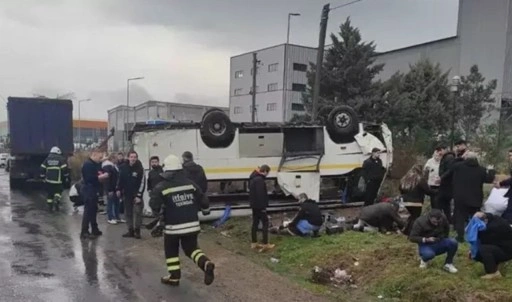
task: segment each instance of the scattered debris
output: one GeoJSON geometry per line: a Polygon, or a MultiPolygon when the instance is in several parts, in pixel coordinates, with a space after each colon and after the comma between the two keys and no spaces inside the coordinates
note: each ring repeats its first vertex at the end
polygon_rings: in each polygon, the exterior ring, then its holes
{"type": "Polygon", "coordinates": [[[354,264],[354,266],[359,266],[359,262],[356,261],[354,264]]]}
{"type": "Polygon", "coordinates": [[[271,256],[270,261],[273,263],[279,263],[279,259],[272,257],[271,256]]]}
{"type": "Polygon", "coordinates": [[[385,298],[381,295],[378,296],[379,299],[382,299],[385,298]]]}
{"type": "Polygon", "coordinates": [[[326,284],[330,284],[336,287],[344,285],[351,285],[355,282],[352,277],[347,270],[339,267],[334,269],[324,269],[320,267],[314,266],[312,274],[312,280],[313,282],[326,285],[326,284]]]}
{"type": "Polygon", "coordinates": [[[227,231],[223,231],[219,233],[225,237],[230,238],[231,237],[227,231]]]}

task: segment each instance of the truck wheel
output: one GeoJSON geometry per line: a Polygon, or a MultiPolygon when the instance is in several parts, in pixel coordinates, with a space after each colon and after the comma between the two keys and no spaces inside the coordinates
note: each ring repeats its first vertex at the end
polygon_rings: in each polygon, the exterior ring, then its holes
{"type": "Polygon", "coordinates": [[[328,117],[327,124],[328,129],[334,134],[341,136],[349,136],[353,135],[357,133],[359,124],[359,120],[356,113],[352,107],[346,106],[341,106],[333,108],[328,117]]]}
{"type": "Polygon", "coordinates": [[[202,140],[208,147],[213,148],[224,148],[229,146],[233,142],[235,134],[235,127],[231,122],[228,116],[222,111],[218,109],[210,109],[204,115],[201,123],[201,127],[200,131],[202,140]]]}

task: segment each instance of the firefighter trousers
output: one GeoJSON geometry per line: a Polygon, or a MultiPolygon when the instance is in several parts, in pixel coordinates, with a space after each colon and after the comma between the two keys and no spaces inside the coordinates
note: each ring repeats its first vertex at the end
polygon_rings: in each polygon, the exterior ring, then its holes
{"type": "Polygon", "coordinates": [[[192,234],[172,235],[164,234],[164,242],[166,261],[167,269],[169,273],[171,281],[180,281],[181,275],[179,253],[180,244],[186,256],[193,260],[200,269],[204,271],[206,264],[209,260],[198,246],[198,233],[190,233],[192,234]]]}
{"type": "Polygon", "coordinates": [[[63,185],[61,184],[46,183],[45,185],[46,187],[47,199],[47,203],[49,204],[53,204],[55,200],[59,200],[60,201],[63,189],[63,185]]]}

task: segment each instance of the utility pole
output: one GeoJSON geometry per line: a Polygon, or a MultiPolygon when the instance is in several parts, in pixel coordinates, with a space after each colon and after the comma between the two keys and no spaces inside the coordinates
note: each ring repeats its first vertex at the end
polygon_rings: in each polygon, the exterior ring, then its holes
{"type": "Polygon", "coordinates": [[[312,113],[311,120],[312,118],[313,123],[316,119],[318,108],[318,102],[320,89],[321,71],[323,63],[324,55],[324,50],[326,34],[328,19],[330,9],[330,5],[329,3],[323,6],[321,17],[318,50],[317,54],[316,67],[315,80],[313,90],[312,113]]]}
{"type": "Polygon", "coordinates": [[[256,104],[256,84],[257,70],[258,62],[257,58],[257,54],[255,51],[253,54],[253,65],[252,84],[252,101],[251,116],[251,120],[253,124],[255,122],[256,104]]]}

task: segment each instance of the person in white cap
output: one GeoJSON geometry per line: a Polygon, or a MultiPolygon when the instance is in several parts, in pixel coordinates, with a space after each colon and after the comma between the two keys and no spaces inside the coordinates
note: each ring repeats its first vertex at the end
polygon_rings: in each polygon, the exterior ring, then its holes
{"type": "Polygon", "coordinates": [[[161,278],[161,282],[173,286],[178,286],[180,281],[181,275],[179,252],[180,245],[187,256],[193,260],[196,264],[204,273],[204,284],[209,285],[213,282],[215,265],[198,246],[198,235],[201,229],[198,215],[198,211],[202,211],[203,215],[209,215],[209,202],[207,197],[197,185],[186,177],[182,165],[181,159],[174,155],[168,155],[164,161],[164,173],[162,173],[163,181],[159,182],[151,192],[150,205],[154,213],[163,213],[164,226],[164,245],[168,275],[161,278]]]}

